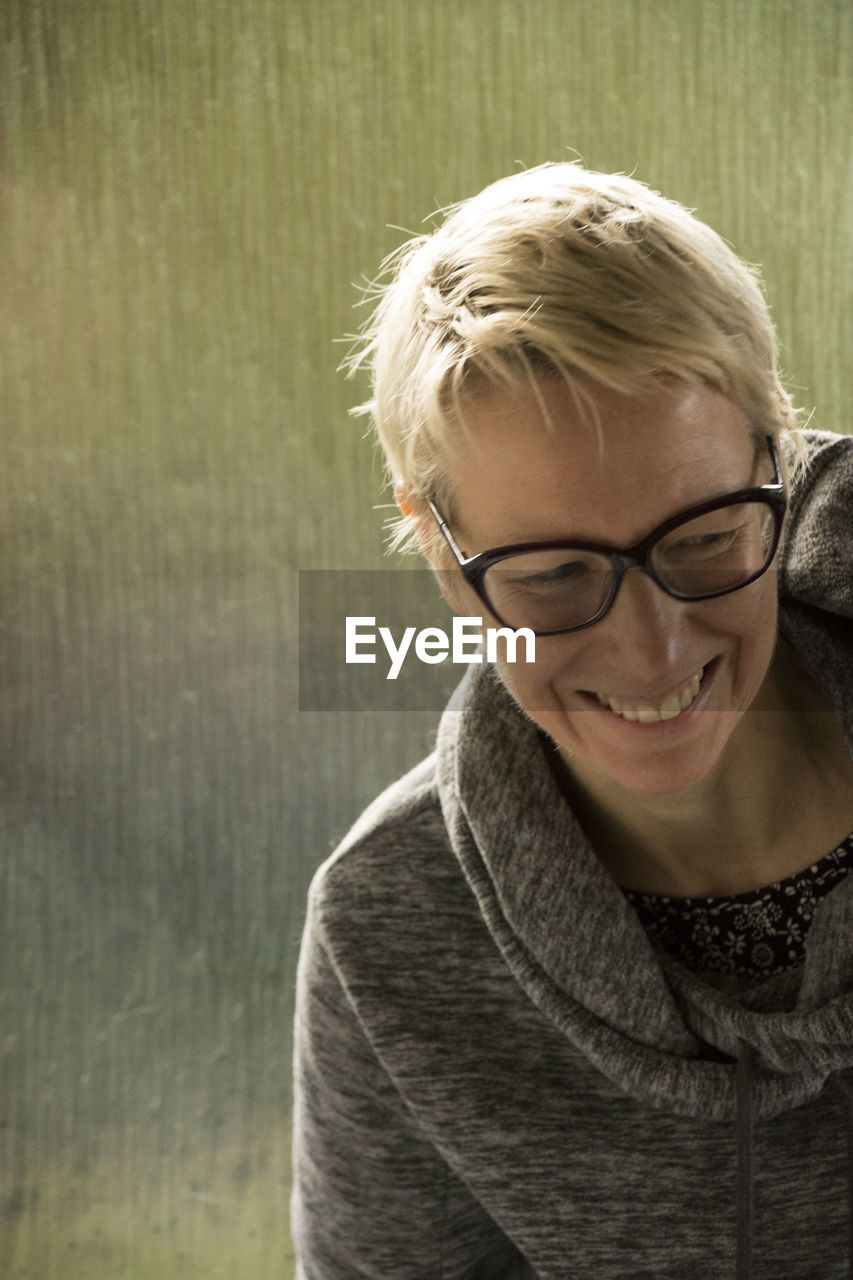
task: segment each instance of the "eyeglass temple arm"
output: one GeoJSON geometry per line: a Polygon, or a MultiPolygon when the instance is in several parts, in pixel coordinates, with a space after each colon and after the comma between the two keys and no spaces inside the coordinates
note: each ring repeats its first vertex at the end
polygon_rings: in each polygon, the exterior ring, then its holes
{"type": "Polygon", "coordinates": [[[431,499],[427,499],[427,504],[436,523],[454,555],[459,565],[463,566],[477,557],[466,558],[454,540],[447,524],[437,507],[431,499]]]}
{"type": "Polygon", "coordinates": [[[766,437],[769,446],[769,450],[774,467],[774,481],[769,485],[760,486],[763,488],[782,488],[784,492],[784,481],[782,472],[778,441],[774,435],[770,434],[766,437]]]}

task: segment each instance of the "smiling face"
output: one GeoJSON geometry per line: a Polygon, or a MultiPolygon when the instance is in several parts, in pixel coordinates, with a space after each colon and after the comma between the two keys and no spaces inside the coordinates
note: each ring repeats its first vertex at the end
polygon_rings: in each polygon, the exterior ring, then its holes
{"type": "MultiPolygon", "coordinates": [[[[742,410],[712,388],[664,381],[645,396],[631,396],[602,388],[586,391],[592,409],[578,406],[564,382],[550,380],[513,395],[496,389],[478,397],[466,411],[464,438],[449,462],[454,498],[450,529],[466,557],[499,545],[569,538],[630,548],[666,519],[692,506],[771,479],[770,459],[751,433],[742,410]]],[[[698,785],[715,770],[735,767],[749,747],[747,709],[755,702],[770,667],[776,639],[776,585],[773,570],[736,593],[698,603],[670,599],[641,569],[629,569],[607,615],[591,627],[569,634],[537,638],[535,664],[498,662],[503,681],[523,709],[554,740],[575,776],[598,793],[613,787],[660,795],[698,785]]],[[[451,602],[461,613],[483,613],[481,601],[459,580],[451,602]]]]}

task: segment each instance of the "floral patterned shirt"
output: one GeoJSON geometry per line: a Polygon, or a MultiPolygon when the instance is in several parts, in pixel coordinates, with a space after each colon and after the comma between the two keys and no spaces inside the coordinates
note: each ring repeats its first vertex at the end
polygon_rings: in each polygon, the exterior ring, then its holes
{"type": "Polygon", "coordinates": [[[805,870],[768,887],[728,897],[716,898],[676,898],[625,891],[653,943],[691,970],[759,980],[798,966],[804,959],[806,938],[817,904],[853,867],[853,832],[841,845],[805,870]]]}

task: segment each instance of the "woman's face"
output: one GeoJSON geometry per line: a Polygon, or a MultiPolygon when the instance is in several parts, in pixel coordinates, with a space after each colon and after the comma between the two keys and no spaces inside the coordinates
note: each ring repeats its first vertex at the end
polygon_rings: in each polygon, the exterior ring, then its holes
{"type": "MultiPolygon", "coordinates": [[[[577,405],[564,382],[549,380],[515,395],[497,390],[481,395],[466,412],[467,433],[450,463],[455,505],[449,525],[465,555],[512,543],[575,538],[629,548],[666,519],[708,499],[772,480],[769,454],[757,447],[741,409],[711,388],[668,380],[641,397],[598,388],[589,393],[590,407],[577,405]]],[[[555,742],[571,768],[588,784],[660,794],[686,790],[735,760],[733,748],[749,730],[743,719],[766,677],[776,642],[776,584],[773,570],[740,591],[704,602],[679,602],[666,595],[642,570],[630,569],[607,616],[586,630],[537,639],[535,664],[498,662],[501,677],[520,705],[555,742]]],[[[481,614],[484,606],[460,578],[451,603],[462,613],[481,614]]]]}

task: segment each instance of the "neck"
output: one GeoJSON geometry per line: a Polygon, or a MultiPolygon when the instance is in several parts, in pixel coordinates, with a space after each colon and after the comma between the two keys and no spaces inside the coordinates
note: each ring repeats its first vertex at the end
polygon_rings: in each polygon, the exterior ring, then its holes
{"type": "Polygon", "coordinates": [[[561,780],[573,809],[605,866],[619,885],[644,892],[679,897],[726,896],[762,887],[799,872],[816,860],[814,843],[803,837],[804,822],[811,822],[815,841],[828,840],[824,854],[847,834],[853,821],[853,768],[830,708],[791,650],[781,644],[758,699],[740,721],[711,773],[689,789],[665,794],[637,793],[600,776],[575,758],[560,768],[561,780]]]}

